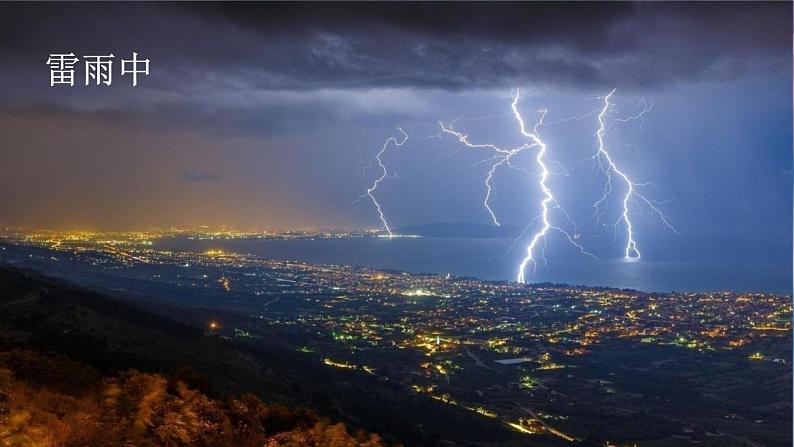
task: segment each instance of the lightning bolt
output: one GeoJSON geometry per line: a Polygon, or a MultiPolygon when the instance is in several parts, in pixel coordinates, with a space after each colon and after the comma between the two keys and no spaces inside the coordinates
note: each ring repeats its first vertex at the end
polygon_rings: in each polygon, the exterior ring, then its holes
{"type": "MultiPolygon", "coordinates": [[[[629,215],[630,211],[630,203],[633,198],[646,204],[653,213],[657,215],[665,226],[678,235],[677,230],[670,224],[666,217],[651,201],[638,191],[637,187],[643,185],[635,183],[622,171],[618,167],[605,147],[604,138],[606,131],[606,117],[611,106],[610,99],[617,89],[613,89],[610,93],[603,97],[603,106],[598,115],[599,128],[596,133],[598,144],[598,150],[592,157],[607,178],[602,195],[593,205],[598,219],[601,213],[601,204],[605,202],[613,189],[613,173],[621,179],[627,188],[622,201],[622,213],[618,219],[613,225],[616,229],[621,222],[625,225],[627,242],[625,248],[624,259],[639,259],[641,255],[634,237],[634,229],[629,215]]],[[[651,108],[647,106],[639,115],[615,120],[624,122],[633,119],[641,119],[651,108]]]]}
{"type": "Polygon", "coordinates": [[[521,134],[532,141],[531,147],[538,147],[536,162],[541,174],[538,184],[544,196],[541,202],[541,213],[539,217],[543,224],[541,228],[534,234],[526,250],[527,254],[520,264],[516,280],[520,283],[526,283],[525,271],[528,264],[532,263],[534,268],[538,265],[533,256],[536,247],[542,239],[544,245],[541,249],[541,258],[545,261],[544,254],[547,234],[551,230],[556,230],[565,236],[570,243],[579,249],[581,253],[596,258],[590,253],[586,252],[582,246],[576,242],[572,236],[565,230],[552,224],[549,219],[550,206],[561,210],[567,215],[555,198],[546,182],[549,176],[549,171],[545,162],[547,147],[539,136],[538,127],[542,125],[547,111],[541,109],[539,118],[531,132],[527,130],[525,122],[518,108],[518,102],[520,98],[520,89],[517,89],[511,106],[514,115],[519,124],[521,134]]]}
{"type": "Polygon", "coordinates": [[[492,157],[483,161],[492,161],[490,168],[484,181],[486,192],[483,201],[483,205],[490,217],[494,225],[499,226],[501,225],[493,210],[490,205],[490,201],[493,193],[493,180],[497,170],[500,166],[507,165],[513,167],[510,163],[511,159],[526,149],[533,147],[531,144],[525,144],[519,147],[512,149],[503,149],[491,144],[476,144],[469,142],[468,136],[454,129],[450,126],[446,126],[443,122],[439,122],[442,131],[456,137],[462,144],[471,149],[486,149],[496,153],[492,157]]]}
{"type": "Polygon", "coordinates": [[[388,171],[386,166],[383,162],[382,157],[386,152],[391,142],[396,147],[402,146],[409,138],[408,134],[399,127],[397,128],[403,136],[401,141],[394,137],[387,138],[375,158],[381,170],[381,174],[373,183],[362,196],[355,201],[357,202],[365,197],[369,197],[376,209],[383,226],[390,239],[394,235],[382,209],[380,204],[374,194],[381,182],[388,177],[388,171]]]}

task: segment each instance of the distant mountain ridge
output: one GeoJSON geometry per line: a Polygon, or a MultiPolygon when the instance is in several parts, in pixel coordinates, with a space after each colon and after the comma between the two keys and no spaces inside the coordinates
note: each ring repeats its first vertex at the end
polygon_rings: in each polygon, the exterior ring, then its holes
{"type": "Polygon", "coordinates": [[[448,223],[434,223],[408,226],[397,228],[394,232],[402,234],[409,234],[427,237],[450,238],[516,238],[521,234],[522,228],[514,225],[504,225],[498,226],[491,224],[486,224],[459,222],[452,222],[448,223]]]}

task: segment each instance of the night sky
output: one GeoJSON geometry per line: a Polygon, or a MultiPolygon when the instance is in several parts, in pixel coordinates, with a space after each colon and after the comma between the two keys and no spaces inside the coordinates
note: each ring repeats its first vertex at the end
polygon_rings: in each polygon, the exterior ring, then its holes
{"type": "MultiPolygon", "coordinates": [[[[398,125],[412,136],[406,144],[384,156],[394,177],[385,181],[378,194],[393,226],[443,222],[490,222],[482,206],[485,153],[465,151],[453,137],[438,138],[438,122],[467,117],[455,123],[474,141],[514,146],[524,142],[509,109],[516,87],[522,88],[521,111],[532,121],[538,108],[548,109],[547,122],[558,122],[540,129],[552,160],[561,165],[549,182],[589,247],[621,251],[610,229],[594,222],[592,205],[604,183],[589,159],[596,149],[598,97],[617,87],[613,119],[633,115],[652,100],[653,108],[640,120],[612,123],[606,138],[615,158],[659,205],[680,234],[670,232],[638,203],[635,230],[644,247],[661,259],[692,260],[743,258],[788,263],[791,255],[792,177],[791,3],[445,4],[0,4],[0,224],[55,228],[123,229],[170,225],[227,225],[266,228],[378,228],[379,222],[370,202],[353,203],[379,173],[366,167],[387,137],[399,136],[398,125]],[[112,86],[84,86],[82,66],[77,65],[76,86],[49,86],[49,53],[116,54],[112,86]],[[116,64],[134,51],[151,61],[151,73],[134,88],[116,64]]],[[[494,208],[503,222],[523,227],[539,211],[536,173],[530,155],[521,161],[529,173],[507,168],[496,178],[494,208]]],[[[615,220],[619,195],[610,200],[604,219],[615,220]]]]}

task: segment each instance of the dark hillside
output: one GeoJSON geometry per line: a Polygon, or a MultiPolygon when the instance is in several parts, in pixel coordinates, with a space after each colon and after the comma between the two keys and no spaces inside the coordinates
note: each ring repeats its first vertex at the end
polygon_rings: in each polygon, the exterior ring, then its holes
{"type": "MultiPolygon", "coordinates": [[[[310,357],[263,340],[239,341],[211,334],[198,326],[182,323],[97,292],[31,272],[0,266],[0,350],[14,381],[34,388],[46,385],[50,391],[95,403],[98,384],[108,380],[126,380],[129,369],[151,374],[168,384],[171,393],[180,381],[209,399],[224,400],[249,393],[262,397],[265,406],[275,404],[308,408],[322,417],[343,421],[351,426],[379,433],[387,440],[417,446],[453,445],[525,445],[528,439],[507,429],[499,423],[448,406],[421,395],[409,393],[399,385],[358,372],[344,371],[326,367],[310,357]],[[80,372],[61,378],[51,364],[70,361],[68,370],[80,372]]],[[[551,445],[538,438],[531,440],[537,445],[551,445]]]]}

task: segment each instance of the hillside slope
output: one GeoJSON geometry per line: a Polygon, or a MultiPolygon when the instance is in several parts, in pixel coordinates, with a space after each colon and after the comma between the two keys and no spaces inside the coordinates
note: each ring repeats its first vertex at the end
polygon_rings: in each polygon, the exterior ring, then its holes
{"type": "MultiPolygon", "coordinates": [[[[29,358],[36,355],[45,360],[28,362],[45,364],[51,359],[62,358],[90,371],[90,386],[78,386],[59,389],[43,389],[44,396],[70,391],[64,395],[51,395],[57,401],[83,402],[59,416],[65,418],[80,415],[80,405],[92,406],[101,412],[109,409],[102,406],[103,383],[116,381],[123,387],[130,380],[144,382],[152,386],[163,384],[171,395],[162,404],[169,408],[184,397],[177,383],[186,383],[184,388],[216,403],[219,414],[229,411],[227,400],[249,393],[260,397],[269,405],[278,404],[293,408],[304,407],[319,415],[315,420],[330,427],[328,420],[342,421],[350,427],[362,428],[379,434],[389,443],[416,446],[527,445],[528,439],[505,428],[495,421],[453,408],[366,374],[329,368],[303,354],[266,341],[246,342],[215,336],[198,327],[162,315],[175,309],[152,312],[126,302],[58,280],[0,265],[0,350],[7,358],[29,358]],[[130,368],[141,373],[129,373],[130,368]]],[[[34,390],[28,397],[34,401],[42,398],[37,383],[22,370],[1,366],[12,373],[6,379],[34,390]]],[[[534,445],[555,445],[540,439],[533,439],[534,445]]],[[[357,442],[372,442],[368,436],[361,438],[350,437],[357,442]]],[[[66,382],[80,381],[73,374],[66,382]]],[[[44,378],[52,373],[39,372],[44,378]]],[[[300,429],[311,428],[305,422],[300,429]]],[[[41,411],[48,414],[46,403],[41,411]]]]}

